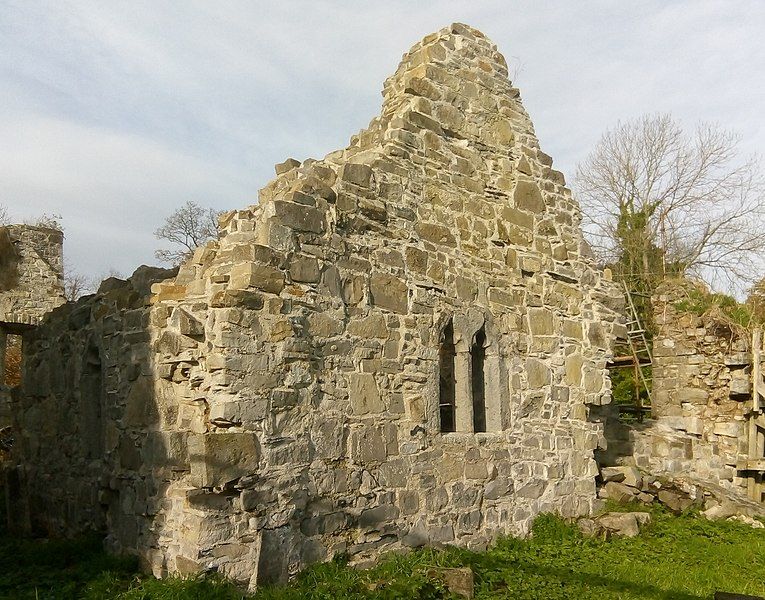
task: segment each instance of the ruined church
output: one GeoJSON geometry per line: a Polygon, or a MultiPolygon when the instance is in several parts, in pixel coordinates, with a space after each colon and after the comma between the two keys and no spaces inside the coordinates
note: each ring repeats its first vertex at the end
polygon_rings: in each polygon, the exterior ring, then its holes
{"type": "MultiPolygon", "coordinates": [[[[623,301],[621,291],[596,267],[582,236],[580,209],[539,142],[500,52],[481,32],[456,23],[417,42],[384,85],[382,112],[344,148],[321,159],[277,164],[276,177],[260,192],[259,204],[223,215],[218,239],[200,248],[176,272],[140,267],[129,280],[107,279],[95,295],[58,306],[25,336],[24,380],[10,402],[18,438],[13,449],[18,458],[9,495],[16,528],[60,534],[103,529],[111,551],[137,554],[155,576],[215,571],[252,588],[263,582],[283,581],[306,565],[345,552],[359,565],[389,550],[442,543],[480,549],[502,534],[526,534],[536,514],[553,511],[568,517],[590,514],[597,504],[594,453],[603,431],[587,418],[591,407],[611,400],[607,367],[623,301]]],[[[1,309],[16,288],[0,290],[1,309]]]]}

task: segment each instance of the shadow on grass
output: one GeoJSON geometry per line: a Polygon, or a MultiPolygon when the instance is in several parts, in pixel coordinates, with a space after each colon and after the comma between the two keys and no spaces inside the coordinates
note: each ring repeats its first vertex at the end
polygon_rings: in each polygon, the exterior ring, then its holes
{"type": "MultiPolygon", "coordinates": [[[[632,581],[615,579],[605,576],[582,572],[578,573],[571,569],[546,566],[525,563],[516,565],[517,570],[546,580],[545,589],[560,586],[561,597],[583,597],[578,595],[574,596],[568,596],[577,592],[577,588],[593,592],[593,598],[621,598],[627,594],[631,597],[655,600],[707,600],[712,596],[701,596],[677,590],[666,590],[647,583],[636,583],[632,581]]],[[[491,591],[498,591],[505,587],[510,587],[497,581],[491,591]]],[[[481,578],[488,574],[482,571],[482,565],[478,564],[474,567],[481,578]]]]}

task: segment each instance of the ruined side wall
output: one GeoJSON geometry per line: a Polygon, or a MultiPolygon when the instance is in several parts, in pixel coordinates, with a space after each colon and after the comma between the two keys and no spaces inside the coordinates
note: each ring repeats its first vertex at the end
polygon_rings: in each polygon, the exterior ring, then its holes
{"type": "Polygon", "coordinates": [[[665,286],[654,298],[655,317],[659,332],[653,343],[654,364],[651,419],[631,427],[617,426],[610,428],[610,433],[617,433],[610,456],[612,462],[630,462],[654,474],[712,483],[734,491],[745,492],[745,482],[737,476],[736,463],[747,454],[747,431],[745,413],[751,405],[751,359],[749,334],[731,323],[724,315],[709,312],[699,315],[680,309],[695,284],[688,282],[682,285],[674,283],[665,286]]]}
{"type": "Polygon", "coordinates": [[[173,275],[174,271],[141,267],[128,282],[112,278],[102,283],[99,293],[57,308],[34,330],[26,335],[24,380],[13,407],[16,442],[13,448],[22,498],[12,522],[22,531],[59,535],[78,533],[94,529],[108,531],[112,548],[119,551],[135,549],[141,535],[147,536],[151,517],[158,508],[152,503],[159,500],[158,488],[173,466],[151,428],[157,417],[154,397],[150,337],[150,285],[155,281],[173,275]]]}
{"type": "Polygon", "coordinates": [[[46,313],[61,305],[65,300],[63,294],[63,261],[62,257],[63,235],[61,231],[48,228],[23,225],[0,226],[0,321],[24,323],[36,323],[46,313]]]}
{"type": "MultiPolygon", "coordinates": [[[[173,279],[153,285],[151,298],[126,305],[96,297],[86,319],[70,325],[63,312],[38,339],[27,360],[58,375],[45,390],[30,390],[22,400],[29,433],[45,419],[58,421],[42,444],[31,432],[21,456],[28,497],[44,523],[62,497],[73,514],[68,530],[89,520],[67,489],[97,489],[112,547],[139,553],[156,575],[213,568],[250,586],[287,577],[306,564],[346,551],[360,562],[388,549],[444,542],[480,548],[499,534],[527,532],[534,516],[544,510],[571,516],[589,513],[596,504],[593,451],[601,433],[587,418],[589,406],[610,401],[606,365],[622,295],[594,268],[581,235],[579,210],[562,178],[540,148],[501,55],[481,33],[458,24],[425,38],[406,55],[397,73],[385,83],[383,111],[347,148],[318,161],[282,165],[279,176],[261,192],[261,205],[229,214],[221,222],[221,239],[198,250],[173,279]],[[53,444],[67,457],[79,443],[77,432],[55,435],[66,425],[54,402],[81,416],[89,413],[72,378],[87,355],[88,339],[98,340],[103,369],[103,458],[93,457],[93,475],[74,482],[69,458],[47,465],[53,444]],[[468,419],[453,433],[439,432],[439,349],[448,322],[454,325],[456,391],[462,411],[472,402],[470,352],[483,328],[488,431],[475,434],[468,419]]],[[[76,464],[91,464],[86,452],[76,450],[76,464]]]]}
{"type": "Polygon", "coordinates": [[[65,302],[63,291],[63,266],[62,255],[63,235],[61,231],[49,228],[24,225],[0,226],[0,428],[11,425],[11,389],[5,385],[4,369],[6,338],[2,323],[35,324],[47,313],[65,302]]]}

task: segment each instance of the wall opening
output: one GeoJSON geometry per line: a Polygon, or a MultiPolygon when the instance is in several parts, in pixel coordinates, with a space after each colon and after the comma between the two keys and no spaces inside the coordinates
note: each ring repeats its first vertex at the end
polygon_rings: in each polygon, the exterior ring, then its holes
{"type": "Polygon", "coordinates": [[[486,419],[486,406],[485,379],[484,370],[486,354],[485,346],[486,336],[483,326],[476,334],[471,350],[472,393],[473,405],[473,432],[487,432],[486,419]]]}
{"type": "Polygon", "coordinates": [[[456,351],[454,341],[454,331],[451,319],[442,332],[439,353],[439,396],[440,432],[456,432],[456,392],[455,363],[456,351]]]}
{"type": "MultiPolygon", "coordinates": [[[[4,369],[0,369],[0,373],[3,375],[0,383],[9,387],[17,387],[21,382],[22,346],[22,337],[18,335],[8,335],[6,336],[4,352],[4,369]]],[[[0,344],[4,337],[0,336],[0,344]]],[[[0,356],[3,356],[3,352],[0,352],[0,356]]]]}

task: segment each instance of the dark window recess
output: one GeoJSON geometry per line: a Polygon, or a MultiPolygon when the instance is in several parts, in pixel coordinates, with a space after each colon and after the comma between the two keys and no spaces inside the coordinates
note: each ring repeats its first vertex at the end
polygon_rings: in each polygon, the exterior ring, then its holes
{"type": "Polygon", "coordinates": [[[442,335],[439,356],[440,371],[439,386],[440,432],[456,432],[456,422],[455,405],[456,397],[455,370],[454,366],[456,353],[454,342],[454,333],[451,320],[444,329],[442,335]]]}
{"type": "Polygon", "coordinates": [[[486,337],[483,327],[477,333],[471,349],[472,383],[473,409],[473,432],[486,432],[486,409],[485,386],[484,368],[485,360],[485,347],[486,337]]]}

